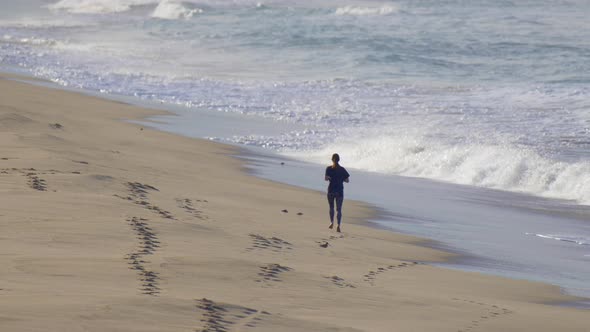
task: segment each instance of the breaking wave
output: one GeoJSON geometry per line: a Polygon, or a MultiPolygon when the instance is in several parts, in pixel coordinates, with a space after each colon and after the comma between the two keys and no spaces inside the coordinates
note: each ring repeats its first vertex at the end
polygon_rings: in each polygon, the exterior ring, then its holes
{"type": "Polygon", "coordinates": [[[380,137],[350,139],[340,143],[330,144],[319,151],[291,152],[287,154],[314,162],[324,162],[327,155],[338,151],[343,157],[343,161],[347,166],[373,172],[427,178],[461,184],[533,194],[546,197],[573,200],[583,204],[590,204],[590,162],[586,161],[572,162],[562,162],[546,158],[531,150],[508,145],[465,144],[447,145],[424,138],[408,136],[378,136],[380,137]]]}
{"type": "Polygon", "coordinates": [[[168,19],[172,20],[177,19],[188,19],[192,17],[196,14],[202,13],[204,10],[197,8],[191,9],[187,8],[180,3],[173,2],[169,1],[162,1],[155,9],[151,16],[152,18],[168,19]]]}

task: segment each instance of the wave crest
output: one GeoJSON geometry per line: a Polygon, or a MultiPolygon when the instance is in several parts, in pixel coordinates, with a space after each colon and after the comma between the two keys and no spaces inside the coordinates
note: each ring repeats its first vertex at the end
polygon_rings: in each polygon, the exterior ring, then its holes
{"type": "Polygon", "coordinates": [[[337,8],[336,15],[343,15],[341,16],[347,15],[356,16],[379,15],[387,15],[392,14],[398,12],[397,8],[389,5],[385,5],[380,7],[364,7],[348,6],[337,8]]]}
{"type": "Polygon", "coordinates": [[[203,12],[203,10],[198,8],[191,9],[184,7],[181,3],[177,3],[169,1],[161,1],[155,9],[151,16],[151,17],[156,18],[173,20],[178,19],[188,19],[192,17],[196,14],[199,14],[203,12]]]}

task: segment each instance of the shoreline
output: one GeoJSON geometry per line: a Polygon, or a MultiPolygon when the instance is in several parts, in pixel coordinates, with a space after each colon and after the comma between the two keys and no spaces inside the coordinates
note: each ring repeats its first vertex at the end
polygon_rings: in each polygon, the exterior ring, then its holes
{"type": "MultiPolygon", "coordinates": [[[[38,85],[45,88],[56,89],[124,104],[134,107],[143,108],[157,112],[148,116],[132,119],[124,119],[129,123],[150,128],[154,130],[161,131],[200,141],[207,141],[236,149],[236,153],[231,156],[242,163],[241,169],[245,173],[260,179],[273,182],[282,185],[292,186],[305,190],[322,191],[301,185],[296,185],[269,178],[261,174],[257,175],[253,167],[248,167],[250,156],[264,156],[255,151],[251,147],[210,140],[176,132],[157,128],[153,123],[158,123],[156,118],[164,116],[179,117],[173,110],[162,107],[155,102],[142,100],[132,97],[120,95],[105,95],[97,92],[61,86],[50,81],[32,76],[17,71],[11,72],[0,72],[0,77],[7,74],[9,78],[21,83],[38,85]]],[[[370,216],[356,220],[355,223],[378,230],[389,232],[412,239],[409,243],[442,252],[446,259],[438,261],[425,261],[425,263],[435,263],[444,268],[473,273],[479,273],[491,276],[507,277],[499,274],[477,270],[477,265],[464,262],[481,258],[465,250],[457,249],[448,244],[438,240],[412,234],[383,225],[375,220],[386,221],[393,220],[392,213],[385,208],[366,201],[354,199],[347,199],[355,204],[360,205],[372,211],[370,216]]],[[[541,281],[543,283],[559,288],[564,295],[574,297],[582,300],[549,302],[550,305],[570,306],[583,309],[590,309],[590,298],[568,292],[566,288],[559,285],[541,281]]],[[[510,279],[537,282],[538,281],[525,278],[506,277],[510,279]]],[[[263,151],[279,159],[290,159],[283,156],[276,155],[272,152],[263,151]]],[[[426,179],[428,181],[438,182],[439,181],[426,179]]],[[[539,197],[543,200],[548,198],[539,197]]]]}
{"type": "Polygon", "coordinates": [[[8,81],[0,73],[0,82],[5,90],[0,110],[3,120],[3,178],[3,219],[19,222],[6,224],[2,264],[9,267],[0,277],[0,305],[6,318],[0,318],[0,323],[13,331],[42,329],[57,330],[69,323],[56,315],[62,310],[75,310],[68,317],[78,326],[88,326],[88,318],[101,325],[95,330],[140,330],[132,321],[158,308],[163,311],[138,325],[144,328],[211,328],[193,317],[213,317],[221,312],[210,309],[217,306],[228,312],[250,312],[236,324],[248,324],[260,317],[256,330],[321,330],[328,329],[386,331],[393,323],[402,330],[453,331],[476,328],[485,331],[528,326],[544,332],[559,328],[582,332],[589,322],[587,311],[539,304],[579,298],[562,294],[557,286],[437,268],[417,262],[448,259],[450,254],[421,247],[419,238],[373,228],[368,220],[377,213],[370,204],[348,200],[346,227],[341,237],[324,229],[324,202],[318,192],[294,187],[248,175],[241,160],[231,156],[240,149],[220,143],[184,137],[147,128],[128,122],[167,111],[151,110],[83,94],[8,81]],[[138,245],[149,254],[133,249],[135,236],[153,238],[158,234],[159,245],[148,239],[138,245]],[[11,111],[9,107],[26,108],[26,119],[11,111]],[[565,323],[550,320],[551,313],[565,315],[565,323]],[[137,284],[150,288],[157,296],[142,293],[137,284]],[[215,305],[196,299],[216,297],[215,305]],[[91,261],[103,268],[97,270],[83,261],[91,261]],[[422,308],[427,307],[430,319],[424,320],[422,308]],[[98,258],[94,250],[100,246],[105,252],[98,258]],[[148,261],[122,259],[125,254],[148,261]],[[22,101],[18,96],[30,96],[34,101],[22,101]],[[209,196],[195,198],[195,190],[209,196]],[[330,244],[326,250],[318,246],[324,241],[330,244]],[[148,286],[135,279],[151,279],[148,286]],[[78,113],[77,107],[83,107],[86,113],[78,113]],[[73,218],[94,222],[73,222],[73,218]],[[245,219],[250,230],[243,229],[245,219]],[[281,214],[280,207],[290,210],[281,214]]]}

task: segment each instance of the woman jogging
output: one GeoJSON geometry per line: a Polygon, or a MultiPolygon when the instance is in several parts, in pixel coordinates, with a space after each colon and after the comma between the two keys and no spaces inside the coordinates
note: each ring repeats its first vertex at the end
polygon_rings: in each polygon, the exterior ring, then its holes
{"type": "Polygon", "coordinates": [[[334,222],[334,203],[336,203],[337,219],[338,224],[337,228],[337,232],[341,232],[340,224],[341,225],[343,197],[343,182],[349,182],[349,174],[344,167],[339,165],[340,156],[336,153],[332,155],[332,165],[327,167],[325,173],[325,180],[329,182],[327,196],[329,204],[329,213],[331,222],[329,228],[332,229],[334,222]]]}

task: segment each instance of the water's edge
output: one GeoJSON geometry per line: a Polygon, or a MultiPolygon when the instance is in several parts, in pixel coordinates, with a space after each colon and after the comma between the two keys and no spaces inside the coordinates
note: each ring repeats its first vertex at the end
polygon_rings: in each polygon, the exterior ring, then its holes
{"type": "MultiPolygon", "coordinates": [[[[362,202],[374,210],[376,217],[371,220],[366,220],[366,226],[386,231],[410,235],[422,240],[415,244],[452,254],[452,258],[444,263],[430,263],[437,266],[473,272],[472,263],[481,257],[454,248],[442,242],[424,237],[387,226],[383,223],[393,222],[394,218],[388,210],[370,201],[355,199],[362,202]]],[[[12,71],[2,68],[1,76],[3,72],[11,76],[4,79],[55,89],[68,91],[128,104],[135,106],[161,111],[167,114],[163,117],[179,117],[178,112],[183,108],[170,105],[160,104],[126,96],[120,96],[73,88],[64,87],[49,81],[41,80],[18,71],[12,71]]],[[[322,186],[308,182],[297,184],[291,182],[278,180],[274,177],[265,176],[261,170],[259,157],[270,158],[274,160],[273,165],[278,165],[282,162],[289,163],[294,160],[259,148],[227,143],[222,143],[238,148],[240,153],[234,157],[245,163],[244,171],[249,175],[280,183],[313,190],[323,191],[323,182],[312,180],[322,184],[322,186]]],[[[170,128],[162,128],[165,124],[160,116],[130,122],[139,123],[153,129],[165,131],[195,139],[202,139],[186,133],[175,131],[170,128]]],[[[587,309],[590,309],[590,298],[579,297],[576,301],[571,302],[549,303],[547,304],[587,309]]],[[[570,294],[565,288],[555,285],[561,288],[564,294],[570,294]]],[[[485,274],[489,273],[478,271],[485,274]]],[[[526,279],[532,281],[536,280],[526,279]]]]}

